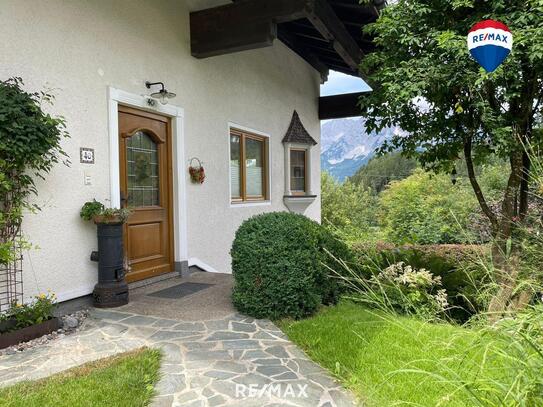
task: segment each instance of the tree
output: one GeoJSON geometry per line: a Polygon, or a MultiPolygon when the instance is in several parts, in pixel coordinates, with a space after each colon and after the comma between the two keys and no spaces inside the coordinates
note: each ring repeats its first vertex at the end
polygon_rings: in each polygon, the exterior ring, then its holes
{"type": "Polygon", "coordinates": [[[380,203],[379,218],[387,240],[396,244],[437,244],[468,243],[473,241],[474,237],[470,225],[471,215],[476,207],[475,199],[468,189],[464,178],[459,178],[456,184],[452,186],[450,177],[441,173],[437,175],[418,169],[414,174],[400,181],[394,181],[380,194],[380,203]]]}
{"type": "Polygon", "coordinates": [[[411,175],[413,171],[417,166],[416,160],[407,158],[403,156],[398,152],[393,152],[387,154],[374,157],[364,166],[359,169],[350,179],[351,182],[358,184],[370,189],[377,194],[384,190],[387,185],[392,181],[397,180],[401,180],[411,175]]]}
{"type": "Polygon", "coordinates": [[[401,150],[407,156],[417,157],[423,167],[444,172],[452,172],[458,159],[464,155],[470,182],[478,202],[490,225],[494,239],[492,252],[494,267],[499,288],[489,306],[489,311],[497,315],[513,304],[518,274],[518,247],[514,240],[514,230],[518,225],[517,219],[525,220],[528,208],[528,185],[530,162],[522,145],[535,141],[534,127],[539,127],[541,120],[543,92],[543,0],[399,0],[384,9],[378,21],[365,28],[375,39],[377,50],[362,61],[361,71],[375,91],[359,100],[369,131],[397,125],[407,132],[407,136],[396,136],[383,146],[383,151],[401,150]],[[466,43],[467,33],[474,24],[488,18],[501,21],[511,29],[514,39],[513,50],[502,66],[492,73],[487,73],[470,57],[466,43]],[[474,166],[494,155],[509,161],[507,184],[498,210],[493,209],[488,203],[478,181],[474,166]]]}
{"type": "Polygon", "coordinates": [[[354,184],[348,180],[342,185],[326,172],[321,172],[322,221],[323,225],[338,233],[344,238],[349,241],[355,241],[366,238],[372,233],[372,229],[376,227],[376,213],[378,205],[378,200],[370,191],[362,186],[354,184]]]}

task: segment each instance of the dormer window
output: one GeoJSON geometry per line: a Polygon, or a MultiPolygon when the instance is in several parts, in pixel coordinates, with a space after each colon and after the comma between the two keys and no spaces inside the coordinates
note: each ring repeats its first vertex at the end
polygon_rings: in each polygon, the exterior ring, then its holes
{"type": "Polygon", "coordinates": [[[294,111],[290,125],[282,141],[285,149],[285,188],[284,201],[289,210],[294,212],[303,213],[307,207],[313,202],[316,197],[312,192],[311,185],[311,148],[317,144],[304,127],[301,122],[298,113],[294,111]]]}

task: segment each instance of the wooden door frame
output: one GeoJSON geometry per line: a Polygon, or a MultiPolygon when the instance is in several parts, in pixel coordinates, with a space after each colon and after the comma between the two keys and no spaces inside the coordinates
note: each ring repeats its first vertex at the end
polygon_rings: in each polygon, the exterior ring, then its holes
{"type": "Polygon", "coordinates": [[[118,115],[119,105],[130,107],[143,111],[160,115],[170,119],[170,137],[172,145],[171,151],[172,185],[171,191],[172,213],[171,222],[173,226],[173,233],[172,237],[174,249],[174,264],[188,262],[187,204],[186,197],[186,179],[184,145],[184,109],[171,105],[163,105],[158,103],[151,107],[148,103],[149,97],[134,94],[110,87],[108,91],[109,133],[110,194],[110,207],[120,207],[120,168],[118,115]]]}
{"type": "MultiPolygon", "coordinates": [[[[168,250],[167,262],[171,266],[166,273],[172,273],[175,269],[174,238],[173,222],[173,180],[172,157],[173,156],[171,124],[171,118],[162,115],[123,105],[118,105],[118,111],[119,115],[124,114],[133,117],[138,117],[144,120],[148,119],[162,124],[166,126],[165,135],[159,134],[149,127],[136,127],[132,128],[127,132],[119,132],[118,138],[120,163],[120,183],[121,189],[125,191],[127,198],[127,164],[126,145],[127,139],[139,131],[143,131],[147,133],[157,145],[158,149],[159,177],[159,186],[160,206],[167,209],[167,234],[168,238],[167,242],[168,250]]],[[[138,281],[164,274],[164,272],[157,273],[156,270],[148,271],[132,271],[126,275],[127,282],[131,282],[138,281]]],[[[128,222],[124,226],[124,244],[125,254],[130,261],[131,255],[128,228],[128,222]]],[[[144,212],[149,210],[153,211],[153,208],[139,208],[144,212]]]]}

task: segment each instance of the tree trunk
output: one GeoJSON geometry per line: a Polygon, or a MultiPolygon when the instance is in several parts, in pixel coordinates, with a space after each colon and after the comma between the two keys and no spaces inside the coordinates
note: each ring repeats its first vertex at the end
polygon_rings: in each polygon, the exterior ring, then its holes
{"type": "Polygon", "coordinates": [[[511,170],[501,207],[501,211],[497,229],[492,246],[492,259],[496,282],[498,286],[498,290],[491,300],[488,307],[489,320],[493,322],[499,319],[508,308],[513,296],[516,287],[519,274],[520,262],[520,254],[516,242],[513,241],[512,236],[513,229],[515,225],[514,219],[515,213],[515,203],[516,195],[521,183],[523,163],[523,153],[514,153],[510,160],[511,170]]]}
{"type": "Polygon", "coordinates": [[[518,213],[521,221],[524,220],[528,212],[528,198],[529,186],[530,168],[531,164],[529,154],[524,150],[522,162],[523,161],[520,187],[519,198],[519,209],[518,213]]]}
{"type": "Polygon", "coordinates": [[[519,270],[519,258],[518,254],[507,253],[507,241],[495,241],[492,246],[492,259],[496,280],[498,287],[497,291],[492,298],[488,307],[488,317],[490,322],[494,322],[500,319],[508,308],[516,287],[519,270]]]}

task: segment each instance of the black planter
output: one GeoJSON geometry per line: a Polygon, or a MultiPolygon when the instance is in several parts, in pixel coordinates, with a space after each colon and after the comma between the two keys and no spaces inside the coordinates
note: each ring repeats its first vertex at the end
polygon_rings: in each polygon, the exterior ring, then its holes
{"type": "Polygon", "coordinates": [[[98,261],[98,282],[95,286],[93,293],[94,303],[94,307],[107,308],[116,307],[124,305],[128,303],[128,286],[125,280],[125,274],[123,258],[123,223],[97,223],[98,252],[93,252],[91,256],[91,260],[98,261]]]}

